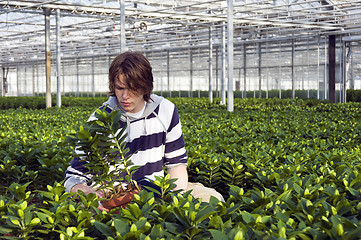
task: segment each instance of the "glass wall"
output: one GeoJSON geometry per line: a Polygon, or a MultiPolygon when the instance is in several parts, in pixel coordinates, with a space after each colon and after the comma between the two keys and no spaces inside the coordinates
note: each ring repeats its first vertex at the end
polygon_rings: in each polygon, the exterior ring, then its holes
{"type": "MultiPolygon", "coordinates": [[[[234,90],[242,92],[242,97],[304,97],[322,99],[328,99],[328,38],[321,37],[266,42],[249,42],[245,41],[234,45],[234,90]],[[281,90],[288,90],[289,94],[284,96],[281,90]]],[[[188,96],[198,97],[196,91],[209,91],[209,46],[194,47],[186,49],[148,50],[144,52],[153,66],[154,80],[154,91],[161,92],[189,92],[188,96]]],[[[76,96],[94,96],[108,93],[108,68],[115,54],[101,56],[77,57],[62,59],[60,78],[62,94],[76,96]]],[[[6,96],[29,96],[41,94],[45,94],[45,72],[44,63],[38,61],[31,64],[21,65],[7,69],[6,78],[7,91],[1,93],[6,96]]],[[[341,91],[343,87],[343,79],[346,79],[346,89],[361,89],[361,48],[359,42],[345,42],[337,41],[336,48],[336,91],[341,91]],[[346,69],[345,73],[339,70],[346,69]]],[[[227,90],[227,80],[222,78],[222,65],[227,63],[222,58],[222,49],[218,41],[214,41],[212,59],[212,73],[211,86],[213,91],[221,91],[223,81],[227,90]]],[[[52,59],[51,76],[51,89],[54,94],[57,89],[57,83],[56,62],[52,59]]],[[[4,68],[0,73],[2,84],[4,81],[4,68]]]]}

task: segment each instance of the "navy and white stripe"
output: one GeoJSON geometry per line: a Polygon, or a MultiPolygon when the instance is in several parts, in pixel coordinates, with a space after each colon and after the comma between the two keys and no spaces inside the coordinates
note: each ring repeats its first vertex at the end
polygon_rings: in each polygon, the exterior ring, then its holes
{"type": "MultiPolygon", "coordinates": [[[[178,111],[175,105],[166,99],[159,100],[160,97],[152,95],[152,98],[157,98],[160,103],[156,106],[152,106],[150,102],[146,107],[153,107],[154,110],[146,116],[139,119],[121,119],[121,128],[128,122],[127,137],[127,145],[132,155],[131,160],[136,165],[141,166],[133,175],[133,179],[138,181],[147,178],[154,180],[156,176],[163,176],[163,166],[172,167],[181,164],[187,164],[187,159],[178,111]]],[[[86,183],[89,176],[85,175],[87,170],[79,159],[74,158],[71,163],[66,172],[66,179],[65,186],[68,192],[76,183],[86,183]]],[[[112,108],[116,108],[113,102],[113,106],[107,107],[106,111],[111,111],[112,108]]]]}

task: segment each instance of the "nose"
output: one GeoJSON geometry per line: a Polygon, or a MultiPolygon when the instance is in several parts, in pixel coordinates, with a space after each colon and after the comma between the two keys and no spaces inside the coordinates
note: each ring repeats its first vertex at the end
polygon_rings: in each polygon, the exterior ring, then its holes
{"type": "Polygon", "coordinates": [[[129,97],[129,90],[128,89],[124,89],[123,92],[122,96],[125,100],[126,99],[129,97]]]}

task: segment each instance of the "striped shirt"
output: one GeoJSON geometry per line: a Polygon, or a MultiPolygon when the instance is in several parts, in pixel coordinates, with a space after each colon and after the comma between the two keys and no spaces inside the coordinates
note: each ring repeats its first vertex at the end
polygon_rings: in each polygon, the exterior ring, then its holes
{"type": "MultiPolygon", "coordinates": [[[[149,103],[147,103],[142,116],[138,118],[134,118],[125,112],[120,120],[120,129],[127,123],[127,131],[126,146],[130,149],[129,153],[132,154],[131,159],[134,164],[140,166],[133,175],[133,180],[140,181],[146,178],[154,180],[156,176],[164,176],[163,166],[170,168],[182,164],[187,164],[187,157],[182,133],[180,120],[176,106],[168,100],[159,96],[153,94],[149,103]]],[[[74,158],[66,171],[66,180],[64,184],[68,193],[74,185],[80,183],[87,183],[91,176],[85,166],[83,161],[79,161],[79,158],[74,158]]],[[[103,104],[102,108],[109,112],[119,109],[116,98],[111,96],[108,101],[103,104]]],[[[94,112],[89,119],[90,120],[94,119],[94,112]]]]}

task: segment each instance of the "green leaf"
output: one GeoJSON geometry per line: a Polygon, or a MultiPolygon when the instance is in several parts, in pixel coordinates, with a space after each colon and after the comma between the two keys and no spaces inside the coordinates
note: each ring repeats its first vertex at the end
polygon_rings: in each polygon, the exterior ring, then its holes
{"type": "Polygon", "coordinates": [[[158,224],[158,225],[153,226],[153,227],[149,235],[150,235],[151,239],[156,239],[164,237],[164,230],[161,225],[158,224]]]}
{"type": "Polygon", "coordinates": [[[33,214],[34,216],[33,212],[27,211],[25,214],[24,221],[25,225],[29,225],[33,218],[33,214]]]}
{"type": "Polygon", "coordinates": [[[221,217],[217,215],[214,215],[210,218],[209,225],[216,229],[219,229],[223,227],[223,221],[221,217]]]}
{"type": "Polygon", "coordinates": [[[210,229],[209,231],[211,234],[214,240],[215,239],[220,239],[225,240],[229,239],[226,234],[225,234],[218,230],[214,229],[210,229]]]}
{"type": "Polygon", "coordinates": [[[174,213],[176,217],[180,222],[182,225],[188,228],[191,227],[191,223],[189,219],[179,207],[175,207],[173,210],[174,213]]]}
{"type": "Polygon", "coordinates": [[[164,225],[165,225],[165,229],[171,233],[177,235],[183,232],[185,229],[184,224],[183,226],[178,224],[169,222],[165,222],[164,225]]]}
{"type": "Polygon", "coordinates": [[[81,139],[87,139],[91,136],[90,132],[86,130],[82,127],[81,127],[79,131],[77,133],[78,138],[81,139]]]}
{"type": "Polygon", "coordinates": [[[286,223],[287,222],[288,222],[289,217],[284,214],[285,213],[278,211],[280,212],[278,212],[274,215],[279,219],[286,223]]]}
{"type": "Polygon", "coordinates": [[[242,211],[241,214],[243,220],[247,223],[254,222],[255,220],[254,216],[250,213],[245,211],[242,211]]]}
{"type": "Polygon", "coordinates": [[[209,205],[207,206],[203,209],[197,212],[196,219],[196,221],[198,224],[206,219],[207,219],[211,216],[217,212],[210,206],[212,205],[209,205]]]}
{"type": "Polygon", "coordinates": [[[12,232],[13,230],[13,229],[0,226],[0,233],[3,234],[7,234],[12,232]]]}
{"type": "Polygon", "coordinates": [[[133,217],[135,218],[139,218],[141,215],[141,211],[139,207],[140,206],[138,206],[135,204],[128,204],[127,207],[132,214],[133,217]]]}
{"type": "Polygon", "coordinates": [[[119,234],[123,236],[128,232],[130,231],[130,228],[127,222],[121,219],[114,219],[114,226],[116,230],[119,234]]]}
{"type": "Polygon", "coordinates": [[[113,233],[108,225],[103,223],[99,221],[95,221],[94,224],[94,225],[96,228],[98,230],[103,234],[108,237],[113,236],[113,233]]]}
{"type": "Polygon", "coordinates": [[[135,224],[137,227],[137,229],[141,229],[146,225],[148,224],[146,223],[150,224],[146,221],[148,220],[144,217],[141,217],[135,224]]]}

